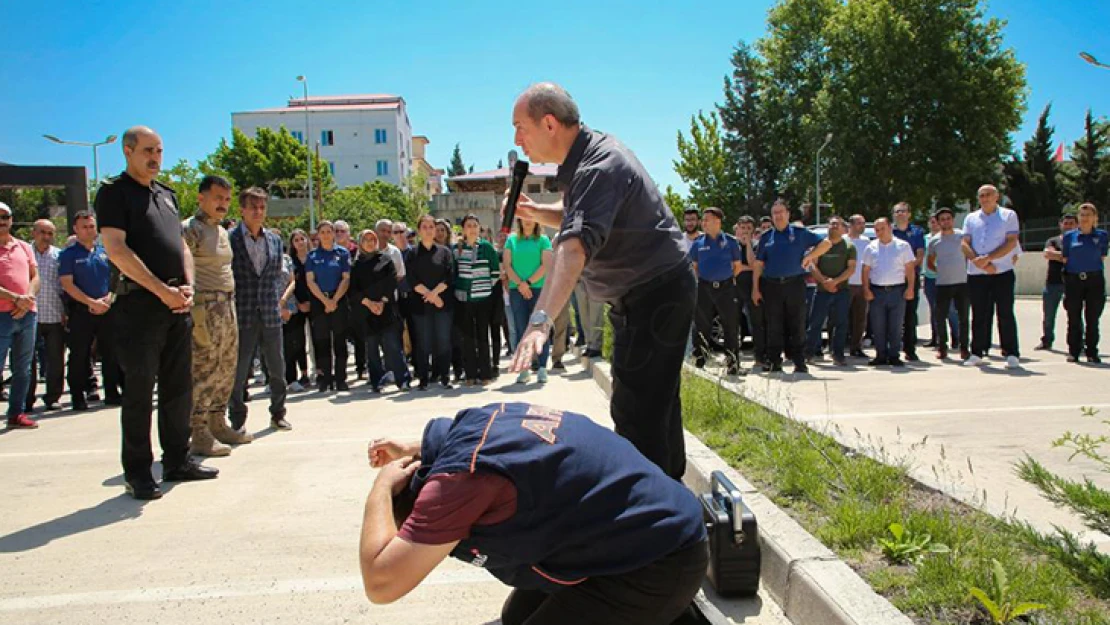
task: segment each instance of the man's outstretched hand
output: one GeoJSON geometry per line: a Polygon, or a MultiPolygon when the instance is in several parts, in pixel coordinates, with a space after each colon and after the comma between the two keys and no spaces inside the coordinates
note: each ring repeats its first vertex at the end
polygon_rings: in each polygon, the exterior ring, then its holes
{"type": "Polygon", "coordinates": [[[517,373],[531,368],[533,359],[540,354],[548,337],[548,327],[534,327],[530,326],[519,343],[510,367],[510,373],[517,373]]]}
{"type": "Polygon", "coordinates": [[[368,446],[368,459],[372,468],[382,468],[387,464],[404,457],[415,457],[420,455],[420,442],[400,441],[390,438],[374,439],[368,446]]]}
{"type": "Polygon", "coordinates": [[[394,497],[407,487],[413,475],[421,467],[421,461],[410,456],[406,456],[390,462],[381,469],[375,481],[375,487],[387,488],[394,497]]]}

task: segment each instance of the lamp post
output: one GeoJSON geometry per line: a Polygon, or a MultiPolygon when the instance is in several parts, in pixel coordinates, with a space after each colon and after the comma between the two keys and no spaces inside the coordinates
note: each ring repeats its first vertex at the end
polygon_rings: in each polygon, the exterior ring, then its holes
{"type": "Polygon", "coordinates": [[[817,149],[815,160],[816,185],[815,212],[815,225],[821,223],[821,206],[820,202],[821,186],[821,176],[820,159],[822,151],[830,144],[834,134],[830,132],[826,135],[824,143],[817,149]]]}
{"type": "Polygon", "coordinates": [[[72,145],[84,147],[91,147],[93,153],[94,187],[99,184],[98,157],[97,148],[101,146],[113,143],[117,140],[117,135],[110,135],[100,142],[84,142],[63,140],[53,135],[48,134],[44,134],[43,137],[48,140],[57,144],[64,145],[72,145]]]}
{"type": "Polygon", "coordinates": [[[1110,65],[1100,62],[1092,55],[1086,52],[1080,52],[1079,55],[1084,61],[1094,66],[1105,69],[1110,69],[1110,65]]]}
{"type": "Polygon", "coordinates": [[[308,191],[310,222],[310,232],[314,232],[316,223],[315,216],[315,205],[313,187],[314,185],[313,180],[311,138],[311,134],[309,118],[308,97],[308,85],[306,76],[302,75],[298,75],[296,79],[303,84],[305,120],[306,167],[308,179],[308,191]]]}

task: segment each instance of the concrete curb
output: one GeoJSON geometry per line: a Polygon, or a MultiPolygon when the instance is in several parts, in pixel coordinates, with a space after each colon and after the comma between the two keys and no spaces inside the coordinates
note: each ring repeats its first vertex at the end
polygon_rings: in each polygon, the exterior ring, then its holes
{"type": "MultiPolygon", "coordinates": [[[[913,625],[912,621],[876,592],[844,562],[762,494],[750,483],[696,437],[687,431],[685,435],[688,468],[683,480],[695,493],[709,490],[709,477],[713,471],[722,470],[740,490],[759,521],[762,553],[762,586],[779,605],[788,619],[797,625],[913,625]]],[[[735,602],[718,597],[706,583],[704,601],[713,607],[709,610],[702,604],[704,614],[714,623],[728,623],[726,615],[735,612],[735,602]]],[[[579,358],[606,395],[613,391],[609,363],[599,359],[579,358]]]]}

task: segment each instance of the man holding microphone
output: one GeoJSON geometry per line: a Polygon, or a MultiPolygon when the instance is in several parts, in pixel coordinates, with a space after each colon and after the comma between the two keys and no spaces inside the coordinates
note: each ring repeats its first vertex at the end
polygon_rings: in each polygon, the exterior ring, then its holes
{"type": "Polygon", "coordinates": [[[610,135],[591,130],[581,123],[578,107],[564,88],[552,83],[540,83],[527,88],[518,98],[513,110],[515,141],[534,162],[559,163],[557,179],[563,193],[562,204],[538,205],[522,194],[515,214],[560,230],[552,269],[527,328],[522,329],[511,371],[523,371],[547,340],[555,315],[566,305],[580,276],[591,298],[609,303],[614,339],[611,415],[617,433],[630,440],[644,455],[677,480],[686,470],[679,391],[681,370],[695,303],[696,279],[687,260],[679,227],[644,167],[627,147],[610,135]]]}

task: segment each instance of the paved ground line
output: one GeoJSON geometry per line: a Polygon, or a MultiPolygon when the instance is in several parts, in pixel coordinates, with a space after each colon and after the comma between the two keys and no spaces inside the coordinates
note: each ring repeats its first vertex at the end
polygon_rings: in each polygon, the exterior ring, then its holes
{"type": "Polygon", "coordinates": [[[1023,412],[1028,411],[1059,411],[1070,410],[1077,411],[1084,407],[1099,408],[1110,408],[1110,404],[1082,404],[990,407],[968,407],[948,409],[862,413],[800,415],[792,417],[798,420],[807,422],[853,420],[872,418],[909,416],[930,416],[953,415],[973,413],[994,413],[1019,411],[1023,412]]]}

